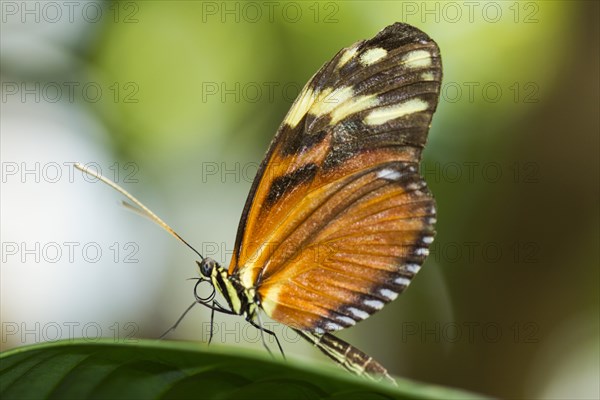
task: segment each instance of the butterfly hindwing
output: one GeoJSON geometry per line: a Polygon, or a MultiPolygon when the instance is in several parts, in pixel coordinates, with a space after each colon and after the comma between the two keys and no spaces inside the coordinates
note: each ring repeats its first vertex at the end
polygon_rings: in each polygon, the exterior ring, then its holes
{"type": "MultiPolygon", "coordinates": [[[[336,186],[333,196],[317,195],[320,202],[301,217],[303,222],[276,246],[268,250],[268,267],[262,273],[258,290],[264,310],[274,319],[298,329],[318,331],[330,331],[353,325],[381,308],[403,291],[419,268],[427,253],[427,247],[433,238],[435,211],[432,197],[417,173],[415,163],[391,162],[347,177],[341,186],[336,186]]],[[[305,206],[315,201],[310,197],[305,206]]]]}
{"type": "Polygon", "coordinates": [[[339,52],[315,74],[302,91],[282,123],[257,174],[242,216],[229,273],[238,276],[243,286],[256,288],[265,312],[274,319],[298,329],[317,331],[340,329],[366,317],[394,298],[408,283],[424,259],[432,235],[435,218],[434,201],[417,171],[432,115],[437,106],[441,80],[441,61],[437,45],[427,35],[413,27],[398,23],[386,28],[372,39],[359,42],[339,52]]]}

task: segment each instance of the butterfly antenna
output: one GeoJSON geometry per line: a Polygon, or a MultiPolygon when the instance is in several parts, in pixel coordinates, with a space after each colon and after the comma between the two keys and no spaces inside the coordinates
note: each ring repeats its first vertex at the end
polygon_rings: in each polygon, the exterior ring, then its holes
{"type": "Polygon", "coordinates": [[[97,172],[90,169],[80,163],[75,163],[74,167],[98,179],[120,193],[136,205],[135,206],[125,201],[121,203],[130,210],[150,219],[188,247],[193,251],[203,260],[205,260],[203,256],[178,234],[167,224],[147,207],[136,198],[116,183],[105,177],[97,172]]]}

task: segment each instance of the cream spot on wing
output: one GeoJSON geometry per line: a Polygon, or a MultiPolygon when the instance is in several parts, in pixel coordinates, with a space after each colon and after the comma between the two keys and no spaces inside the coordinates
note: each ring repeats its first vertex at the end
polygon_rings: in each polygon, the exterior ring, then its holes
{"type": "Polygon", "coordinates": [[[343,327],[342,326],[332,322],[327,322],[325,325],[325,330],[328,331],[334,331],[343,329],[343,327]]]}
{"type": "Polygon", "coordinates": [[[334,109],[331,113],[331,126],[342,120],[352,115],[370,108],[374,107],[380,102],[375,93],[370,95],[358,96],[350,99],[334,109]]]}
{"type": "Polygon", "coordinates": [[[363,320],[369,317],[369,313],[368,313],[364,311],[353,307],[349,307],[348,310],[352,315],[359,319],[363,320]]]}
{"type": "Polygon", "coordinates": [[[432,61],[430,53],[424,50],[416,50],[406,54],[402,59],[402,63],[408,68],[415,68],[426,67],[430,66],[432,61]]]}
{"type": "Polygon", "coordinates": [[[408,286],[410,283],[410,279],[403,277],[399,277],[394,280],[394,282],[397,284],[403,286],[408,286]]]}
{"type": "Polygon", "coordinates": [[[338,69],[344,66],[348,61],[354,57],[357,51],[357,47],[353,47],[349,49],[346,49],[340,58],[338,62],[337,67],[338,69]]]}
{"type": "Polygon", "coordinates": [[[377,105],[379,101],[376,94],[365,95],[361,96],[354,96],[353,88],[349,86],[343,86],[334,90],[330,88],[323,90],[314,101],[313,105],[308,112],[312,115],[317,116],[330,115],[331,120],[330,124],[333,125],[341,120],[366,109],[371,108],[377,105]]]}
{"type": "Polygon", "coordinates": [[[312,89],[312,88],[307,85],[304,88],[301,93],[295,101],[283,122],[289,124],[293,129],[306,114],[313,104],[315,100],[316,95],[312,89]]]}
{"type": "MultiPolygon", "coordinates": [[[[421,266],[417,264],[407,264],[406,267],[406,269],[414,274],[418,273],[421,268],[421,266]]],[[[406,279],[404,278],[397,278],[400,279],[406,279]]],[[[399,283],[398,281],[397,283],[399,283]]]]}
{"type": "Polygon", "coordinates": [[[315,100],[313,107],[309,111],[311,115],[320,116],[331,112],[331,111],[345,102],[353,96],[353,89],[349,86],[344,86],[334,90],[328,88],[322,91],[315,100]]]}
{"type": "Polygon", "coordinates": [[[394,300],[398,295],[399,294],[389,289],[381,288],[379,292],[382,296],[390,300],[394,300]]]}
{"type": "Polygon", "coordinates": [[[428,256],[429,254],[429,249],[425,248],[417,248],[415,252],[416,255],[424,256],[428,256]]]}
{"type": "Polygon", "coordinates": [[[411,182],[405,187],[409,190],[412,191],[416,191],[425,186],[424,182],[411,182]]]}
{"type": "Polygon", "coordinates": [[[354,91],[351,86],[343,86],[334,90],[330,88],[325,89],[319,93],[312,106],[308,111],[310,114],[318,117],[329,114],[331,118],[330,124],[334,125],[345,118],[357,113],[376,106],[380,102],[376,94],[371,94],[360,96],[354,96],[354,91]]]}
{"type": "Polygon", "coordinates": [[[421,79],[427,81],[432,81],[434,80],[434,76],[432,72],[425,72],[421,74],[421,79]]]}
{"type": "Polygon", "coordinates": [[[403,116],[426,110],[429,106],[428,103],[418,98],[416,98],[401,103],[377,109],[368,114],[364,119],[364,123],[368,125],[380,125],[403,116]]]}
{"type": "Polygon", "coordinates": [[[349,317],[345,316],[337,316],[336,319],[344,324],[352,326],[356,324],[356,321],[353,319],[349,317]]]}
{"type": "Polygon", "coordinates": [[[364,52],[360,57],[360,61],[363,65],[368,66],[373,64],[385,57],[387,55],[387,51],[382,48],[373,48],[364,52]]]}
{"type": "Polygon", "coordinates": [[[365,300],[364,303],[365,305],[373,308],[379,310],[383,308],[384,304],[384,303],[378,300],[365,300]]]}
{"type": "Polygon", "coordinates": [[[392,169],[386,168],[377,173],[377,178],[380,178],[388,180],[397,181],[401,176],[400,172],[397,171],[392,169]]]}

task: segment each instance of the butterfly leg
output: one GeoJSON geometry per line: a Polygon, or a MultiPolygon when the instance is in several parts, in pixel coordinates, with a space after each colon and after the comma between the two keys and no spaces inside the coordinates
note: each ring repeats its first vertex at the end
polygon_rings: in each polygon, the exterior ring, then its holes
{"type": "Polygon", "coordinates": [[[283,349],[277,336],[273,331],[267,329],[262,326],[262,322],[258,313],[256,315],[259,322],[258,324],[249,317],[245,320],[260,331],[263,345],[271,355],[273,355],[271,351],[267,345],[264,337],[264,333],[270,334],[274,338],[281,353],[283,358],[286,359],[283,349]]]}
{"type": "Polygon", "coordinates": [[[214,333],[214,319],[215,311],[230,315],[234,315],[235,313],[231,310],[229,310],[223,307],[218,301],[213,299],[212,305],[208,305],[205,303],[200,303],[211,309],[210,326],[210,333],[208,343],[209,346],[211,344],[214,333]]]}
{"type": "Polygon", "coordinates": [[[180,323],[190,310],[197,304],[199,304],[197,302],[193,302],[182,314],[177,320],[173,326],[172,326],[160,336],[158,340],[162,340],[166,335],[175,330],[180,323]]]}
{"type": "Polygon", "coordinates": [[[211,308],[210,327],[210,333],[208,343],[208,345],[210,345],[212,341],[214,332],[214,319],[215,309],[214,304],[213,302],[213,307],[211,308]]]}

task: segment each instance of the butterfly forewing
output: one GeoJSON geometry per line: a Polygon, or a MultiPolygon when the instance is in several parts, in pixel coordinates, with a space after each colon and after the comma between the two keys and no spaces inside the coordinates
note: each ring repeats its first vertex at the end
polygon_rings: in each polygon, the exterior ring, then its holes
{"type": "Polygon", "coordinates": [[[437,105],[441,80],[441,61],[437,45],[426,35],[414,27],[398,23],[386,28],[371,40],[359,42],[341,51],[318,71],[300,93],[273,140],[253,185],[242,216],[229,273],[238,276],[245,287],[256,287],[264,311],[275,320],[301,330],[332,331],[351,325],[383,307],[407,286],[426,256],[428,246],[432,239],[435,214],[434,200],[417,171],[432,115],[437,105]]]}

